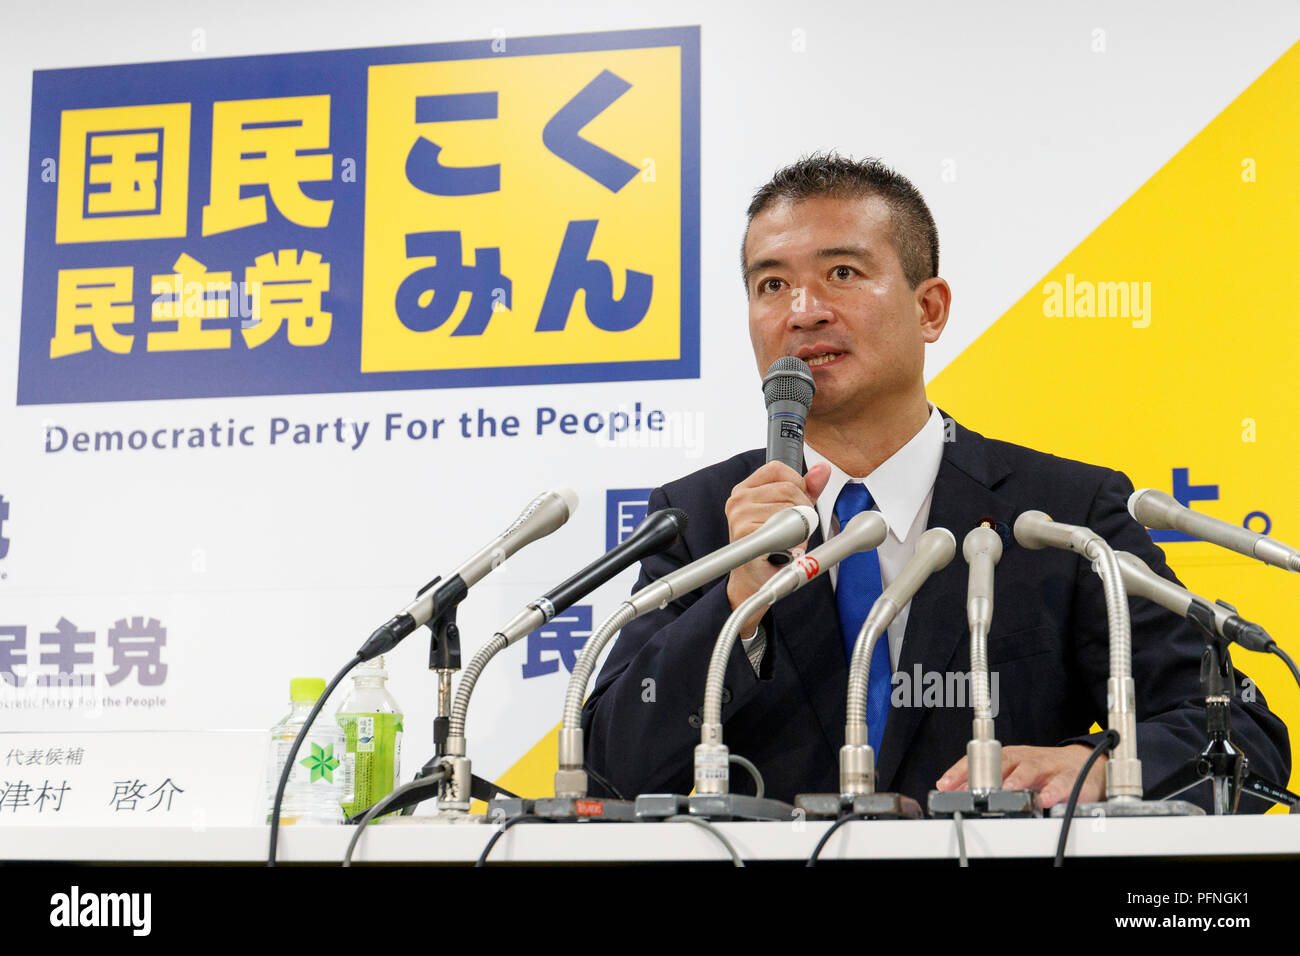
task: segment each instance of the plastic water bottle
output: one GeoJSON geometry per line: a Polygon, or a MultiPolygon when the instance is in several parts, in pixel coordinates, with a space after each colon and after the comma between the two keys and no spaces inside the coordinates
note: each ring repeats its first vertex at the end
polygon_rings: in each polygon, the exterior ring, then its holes
{"type": "Polygon", "coordinates": [[[360,813],[391,792],[396,787],[400,771],[400,751],[402,732],[402,711],[386,686],[387,675],[382,656],[356,666],[352,672],[353,682],[348,696],[338,708],[336,719],[345,734],[348,755],[354,759],[355,796],[353,801],[344,805],[344,812],[351,816],[360,813]]]}
{"type": "MultiPolygon", "coordinates": [[[[353,800],[353,761],[347,751],[345,734],[336,721],[319,715],[298,752],[285,789],[280,816],[281,825],[306,824],[343,824],[342,805],[353,800]]],[[[271,823],[276,789],[290,749],[315,703],[324,691],[326,683],[323,679],[298,677],[290,681],[290,713],[272,728],[267,783],[267,822],[271,823]]]]}

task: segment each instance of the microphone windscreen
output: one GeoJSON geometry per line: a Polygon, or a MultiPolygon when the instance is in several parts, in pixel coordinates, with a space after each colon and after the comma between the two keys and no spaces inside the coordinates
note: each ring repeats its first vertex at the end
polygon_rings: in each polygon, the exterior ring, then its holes
{"type": "Polygon", "coordinates": [[[773,362],[763,380],[763,391],[766,407],[780,401],[795,401],[807,408],[811,405],[816,388],[809,366],[802,360],[793,356],[784,356],[773,362]]]}

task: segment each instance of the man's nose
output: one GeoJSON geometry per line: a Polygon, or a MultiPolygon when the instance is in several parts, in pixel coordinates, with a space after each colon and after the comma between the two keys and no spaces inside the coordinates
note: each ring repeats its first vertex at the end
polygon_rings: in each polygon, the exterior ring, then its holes
{"type": "Polygon", "coordinates": [[[791,299],[787,323],[792,330],[820,327],[835,320],[836,315],[827,302],[812,287],[795,287],[791,293],[791,299]]]}

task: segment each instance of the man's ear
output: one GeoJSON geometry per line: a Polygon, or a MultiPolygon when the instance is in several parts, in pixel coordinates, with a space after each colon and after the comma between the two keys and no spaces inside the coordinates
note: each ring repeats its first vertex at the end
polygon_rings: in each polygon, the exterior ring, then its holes
{"type": "Polygon", "coordinates": [[[951,290],[947,282],[941,278],[936,277],[925,280],[917,286],[915,291],[921,330],[925,343],[932,343],[938,340],[948,320],[951,298],[951,290]]]}

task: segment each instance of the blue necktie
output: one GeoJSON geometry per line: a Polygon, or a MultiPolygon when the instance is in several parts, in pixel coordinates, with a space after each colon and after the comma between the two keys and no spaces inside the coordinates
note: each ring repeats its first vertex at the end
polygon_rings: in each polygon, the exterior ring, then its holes
{"type": "MultiPolygon", "coordinates": [[[[879,558],[875,549],[850,555],[838,564],[836,594],[846,660],[851,660],[854,645],[868,613],[883,591],[879,558]]],[[[887,632],[879,637],[874,648],[871,662],[866,707],[870,743],[879,762],[880,747],[889,710],[892,669],[887,632]]],[[[856,515],[873,507],[872,496],[864,484],[851,482],[844,486],[835,504],[834,513],[841,529],[856,515]]]]}

